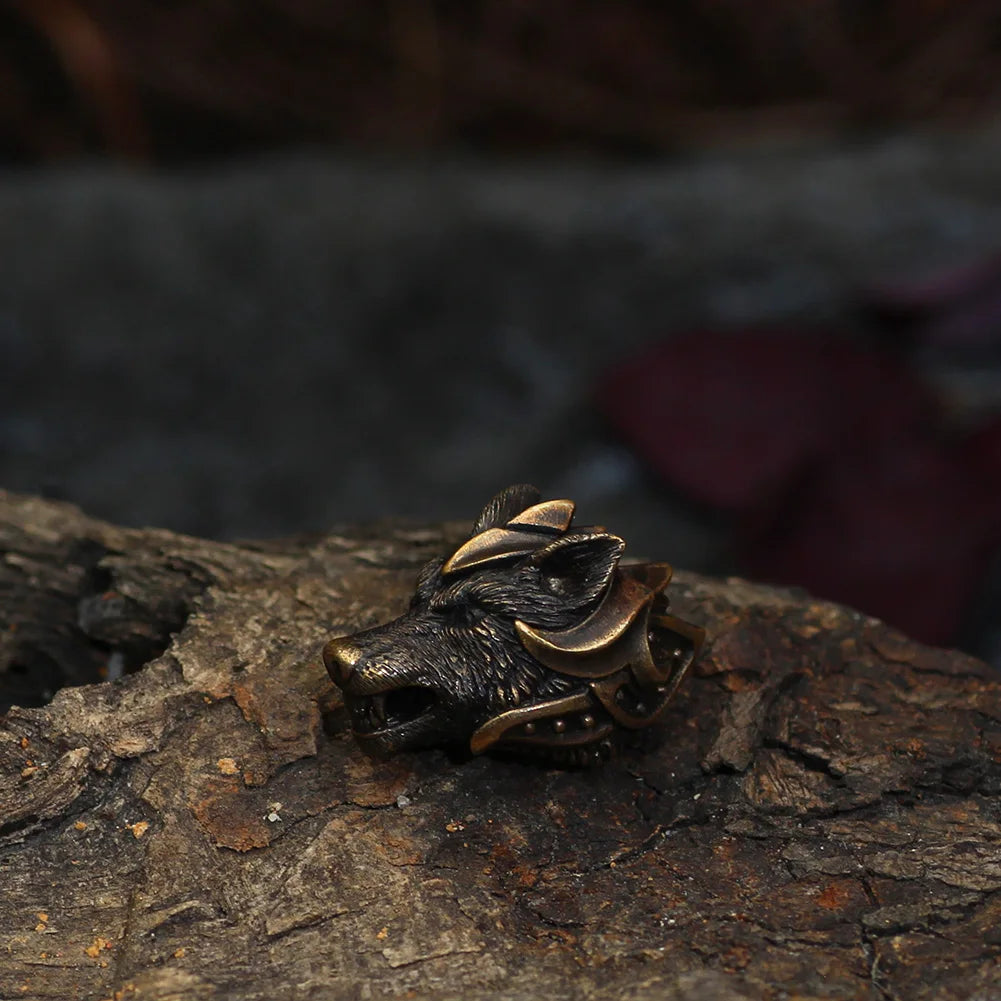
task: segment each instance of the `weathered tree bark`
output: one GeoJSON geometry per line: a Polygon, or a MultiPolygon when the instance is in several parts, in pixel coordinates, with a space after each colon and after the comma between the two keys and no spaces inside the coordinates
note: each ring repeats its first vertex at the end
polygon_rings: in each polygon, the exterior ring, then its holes
{"type": "Polygon", "coordinates": [[[874,620],[801,594],[681,574],[671,589],[675,608],[710,632],[705,654],[650,748],[632,751],[599,770],[567,773],[512,761],[424,752],[377,763],[358,753],[317,653],[323,638],[380,621],[401,609],[420,563],[458,538],[456,528],[360,530],[278,543],[234,545],[104,525],[65,505],[0,493],[0,691],[47,671],[53,686],[132,669],[121,680],[61,689],[47,706],[10,708],[0,723],[0,998],[511,998],[994,998],[1001,987],[1001,681],[986,665],[957,653],[923,648],[874,620]]]}

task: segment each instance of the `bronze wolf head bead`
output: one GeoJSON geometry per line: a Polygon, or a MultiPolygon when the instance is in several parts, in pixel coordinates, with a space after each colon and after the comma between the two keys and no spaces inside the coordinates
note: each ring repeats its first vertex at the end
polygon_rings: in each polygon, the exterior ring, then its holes
{"type": "Polygon", "coordinates": [[[481,513],[468,540],[449,556],[430,561],[420,572],[408,612],[389,623],[328,642],[322,656],[331,678],[342,690],[355,737],[366,751],[382,755],[430,745],[466,744],[475,754],[489,749],[536,752],[563,764],[589,764],[609,756],[615,731],[639,729],[653,723],[673,695],[703,642],[703,631],[667,613],[668,602],[663,592],[673,573],[667,563],[621,565],[624,541],[598,526],[572,527],[575,504],[568,500],[544,501],[535,487],[517,484],[496,495],[481,513]]]}

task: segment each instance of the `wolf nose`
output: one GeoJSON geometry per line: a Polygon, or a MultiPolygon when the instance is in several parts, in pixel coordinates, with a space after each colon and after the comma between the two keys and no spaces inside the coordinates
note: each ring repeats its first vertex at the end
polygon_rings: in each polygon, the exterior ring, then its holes
{"type": "Polygon", "coordinates": [[[332,680],[342,688],[346,685],[354,671],[355,665],[361,656],[361,650],[351,642],[350,637],[340,637],[331,640],[325,645],[322,655],[325,666],[332,680]]]}

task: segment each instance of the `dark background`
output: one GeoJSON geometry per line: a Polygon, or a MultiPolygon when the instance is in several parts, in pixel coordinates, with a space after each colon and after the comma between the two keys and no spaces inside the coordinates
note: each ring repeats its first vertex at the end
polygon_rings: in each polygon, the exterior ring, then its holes
{"type": "Polygon", "coordinates": [[[497,488],[522,479],[577,500],[583,521],[600,521],[627,537],[631,551],[697,569],[797,583],[883,616],[931,642],[957,643],[1001,663],[1001,501],[1001,167],[1001,5],[995,2],[565,2],[142,2],[39,0],[0,8],[0,486],[70,499],[105,519],[227,538],[321,531],[340,521],[396,516],[469,519],[497,488]],[[773,340],[777,331],[798,344],[842,344],[885,365],[863,408],[855,362],[816,369],[773,340]],[[787,464],[745,496],[723,498],[735,483],[761,473],[764,451],[814,423],[821,429],[786,448],[787,464]],[[634,401],[663,394],[654,451],[630,432],[634,401]],[[818,419],[824,391],[851,420],[818,419]],[[667,339],[677,348],[655,363],[634,359],[667,339]],[[731,364],[734,336],[749,346],[747,363],[731,364]],[[752,423],[752,445],[729,450],[752,423]],[[637,365],[655,385],[629,383],[637,365]]]}

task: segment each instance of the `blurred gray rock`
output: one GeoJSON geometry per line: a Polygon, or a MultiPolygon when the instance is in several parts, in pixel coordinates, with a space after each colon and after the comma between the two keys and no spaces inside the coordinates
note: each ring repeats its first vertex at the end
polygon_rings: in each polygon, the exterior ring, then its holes
{"type": "Polygon", "coordinates": [[[713,522],[669,497],[606,432],[589,403],[594,377],[625,353],[686,326],[791,319],[839,321],[850,315],[856,288],[876,276],[975,257],[1001,246],[1001,129],[970,135],[915,136],[824,148],[752,150],[634,166],[376,160],[305,154],[169,174],[143,174],[96,166],[0,176],[0,485],[69,498],[102,518],[220,537],[286,534],[393,514],[435,519],[470,518],[497,488],[519,479],[578,499],[582,516],[625,532],[633,551],[708,570],[726,563],[713,522]]]}

